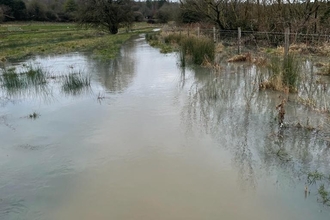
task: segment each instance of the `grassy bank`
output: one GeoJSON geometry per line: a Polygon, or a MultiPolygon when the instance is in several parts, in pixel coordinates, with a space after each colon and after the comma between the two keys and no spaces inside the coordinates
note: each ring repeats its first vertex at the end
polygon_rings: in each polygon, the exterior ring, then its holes
{"type": "Polygon", "coordinates": [[[133,31],[128,33],[121,29],[118,35],[110,35],[107,33],[91,29],[84,29],[78,28],[74,23],[15,23],[7,24],[7,23],[0,26],[0,60],[20,59],[31,55],[48,54],[58,54],[79,51],[92,51],[97,56],[103,58],[112,58],[116,56],[121,45],[132,36],[140,32],[150,31],[154,27],[147,24],[138,24],[133,26],[133,31]]]}
{"type": "Polygon", "coordinates": [[[215,52],[216,48],[213,40],[206,37],[188,36],[183,36],[179,34],[173,34],[165,35],[161,33],[151,33],[146,35],[146,39],[150,45],[155,47],[160,48],[160,52],[165,53],[176,51],[180,51],[180,58],[181,66],[185,66],[186,61],[190,61],[195,64],[199,65],[203,65],[207,63],[213,62],[215,58],[215,52]]]}

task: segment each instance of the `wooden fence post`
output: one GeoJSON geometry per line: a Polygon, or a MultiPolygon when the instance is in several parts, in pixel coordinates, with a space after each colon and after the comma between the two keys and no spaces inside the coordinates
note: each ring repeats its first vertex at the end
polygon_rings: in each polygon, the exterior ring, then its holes
{"type": "Polygon", "coordinates": [[[285,38],[284,51],[284,55],[286,58],[289,52],[289,48],[290,44],[289,42],[290,30],[289,28],[285,28],[285,38]]]}
{"type": "Polygon", "coordinates": [[[238,27],[238,54],[241,54],[241,29],[242,28],[238,27]]]}
{"type": "Polygon", "coordinates": [[[217,28],[213,27],[213,40],[215,44],[216,42],[216,29],[217,28]]]}

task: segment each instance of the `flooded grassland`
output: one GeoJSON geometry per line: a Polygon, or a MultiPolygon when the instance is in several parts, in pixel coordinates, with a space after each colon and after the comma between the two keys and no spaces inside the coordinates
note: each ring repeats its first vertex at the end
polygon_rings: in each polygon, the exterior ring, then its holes
{"type": "MultiPolygon", "coordinates": [[[[318,192],[320,184],[329,187],[326,182],[308,184],[308,173],[316,171],[329,176],[329,135],[327,114],[322,110],[327,104],[329,90],[326,76],[322,81],[325,85],[300,83],[298,92],[290,95],[269,90],[259,90],[259,84],[265,76],[267,70],[250,63],[222,63],[221,72],[216,73],[212,69],[188,66],[180,67],[179,55],[175,53],[163,54],[148,45],[142,35],[127,42],[122,48],[119,56],[112,60],[101,60],[84,53],[76,53],[54,56],[38,56],[24,61],[9,63],[1,73],[0,110],[0,218],[5,220],[18,219],[217,219],[329,219],[330,213],[329,207],[323,203],[318,192]],[[284,95],[286,99],[284,125],[279,127],[277,105],[282,101],[284,95]],[[303,101],[317,100],[314,107],[303,101]]],[[[314,61],[304,60],[301,72],[305,79],[318,80],[320,76],[313,75],[314,61]]]]}

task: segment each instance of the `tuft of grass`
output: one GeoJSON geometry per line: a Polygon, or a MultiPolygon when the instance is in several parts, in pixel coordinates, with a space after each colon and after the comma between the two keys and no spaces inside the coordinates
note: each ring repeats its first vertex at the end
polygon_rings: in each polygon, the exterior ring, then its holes
{"type": "Polygon", "coordinates": [[[159,47],[161,46],[160,37],[159,33],[157,32],[149,32],[151,33],[146,33],[145,38],[148,43],[153,47],[159,47]]]}
{"type": "Polygon", "coordinates": [[[1,86],[2,87],[8,90],[21,89],[25,88],[26,84],[19,75],[14,71],[5,70],[3,74],[2,74],[0,78],[1,86]]]}
{"type": "Polygon", "coordinates": [[[209,61],[213,61],[215,57],[215,46],[214,42],[210,39],[202,37],[198,38],[193,36],[190,37],[186,37],[180,40],[180,49],[182,53],[189,56],[194,64],[201,65],[202,65],[205,60],[209,61]]]}
{"type": "Polygon", "coordinates": [[[330,198],[329,194],[330,195],[329,191],[327,191],[324,184],[323,184],[319,187],[318,192],[319,196],[320,195],[322,203],[325,204],[330,205],[330,198]]]}
{"type": "Polygon", "coordinates": [[[47,83],[46,79],[47,77],[47,73],[45,73],[41,67],[37,67],[35,68],[31,66],[26,67],[29,68],[23,73],[26,77],[27,83],[30,84],[35,85],[39,85],[46,84],[47,83]]]}
{"type": "Polygon", "coordinates": [[[64,92],[73,94],[77,94],[82,91],[82,89],[86,88],[90,88],[91,78],[89,75],[84,75],[79,72],[77,73],[72,73],[68,75],[64,76],[63,81],[62,88],[64,92]]]}
{"type": "Polygon", "coordinates": [[[300,69],[299,62],[293,54],[290,54],[282,60],[280,56],[274,56],[270,58],[270,63],[268,64],[269,78],[260,83],[259,86],[260,89],[272,89],[277,91],[292,92],[298,91],[297,90],[299,77],[299,73],[300,69]]]}
{"type": "Polygon", "coordinates": [[[296,58],[293,54],[290,53],[284,58],[283,63],[283,82],[291,91],[295,91],[297,87],[298,80],[300,68],[299,69],[299,64],[296,58]]]}
{"type": "Polygon", "coordinates": [[[182,38],[183,37],[179,34],[173,33],[175,34],[171,34],[164,36],[164,42],[167,44],[176,44],[180,43],[180,42],[182,38]]]}
{"type": "Polygon", "coordinates": [[[170,44],[166,41],[163,40],[162,37],[159,32],[150,32],[145,35],[145,37],[150,46],[158,48],[160,48],[160,52],[163,53],[168,53],[173,52],[175,48],[170,44]]]}
{"type": "Polygon", "coordinates": [[[307,175],[307,182],[309,185],[318,184],[319,182],[320,186],[318,188],[318,193],[321,199],[321,201],[322,203],[330,206],[330,194],[329,190],[330,184],[330,175],[328,176],[327,176],[320,172],[316,171],[312,172],[309,172],[307,175]]]}
{"type": "Polygon", "coordinates": [[[14,68],[9,68],[7,69],[5,68],[0,76],[0,86],[8,91],[11,91],[25,89],[35,86],[34,87],[40,86],[46,84],[47,73],[40,67],[27,66],[25,69],[19,72],[14,68]]]}
{"type": "Polygon", "coordinates": [[[36,112],[34,112],[30,114],[29,113],[28,118],[33,119],[35,119],[39,117],[41,115],[36,112]]]}
{"type": "Polygon", "coordinates": [[[310,185],[316,184],[317,181],[322,181],[325,177],[325,175],[324,174],[319,172],[317,170],[313,172],[309,172],[307,176],[307,183],[310,185]]]}

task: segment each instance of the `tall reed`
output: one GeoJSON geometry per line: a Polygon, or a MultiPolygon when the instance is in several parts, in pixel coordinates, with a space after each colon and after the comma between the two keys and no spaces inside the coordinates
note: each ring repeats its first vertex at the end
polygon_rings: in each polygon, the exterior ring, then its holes
{"type": "Polygon", "coordinates": [[[64,76],[62,87],[63,91],[67,93],[70,93],[75,94],[81,92],[82,89],[85,88],[89,88],[91,83],[91,77],[88,75],[83,75],[83,74],[79,72],[77,73],[72,73],[68,75],[64,76]]]}
{"type": "Polygon", "coordinates": [[[284,58],[283,63],[283,83],[291,90],[295,90],[297,87],[298,80],[300,68],[299,64],[296,58],[293,54],[289,54],[284,58]]]}
{"type": "Polygon", "coordinates": [[[276,56],[271,58],[268,66],[269,74],[269,79],[260,83],[260,88],[269,88],[274,90],[295,92],[297,90],[299,78],[299,74],[300,68],[299,63],[296,57],[292,54],[288,54],[287,56],[282,59],[281,57],[276,56]]]}
{"type": "Polygon", "coordinates": [[[215,46],[212,40],[210,39],[201,37],[199,38],[192,36],[191,37],[187,37],[183,38],[180,42],[180,48],[184,55],[185,54],[186,54],[190,56],[193,63],[199,65],[201,65],[205,60],[209,61],[213,61],[215,56],[215,46]]]}
{"type": "Polygon", "coordinates": [[[4,69],[0,78],[1,87],[2,87],[8,90],[15,90],[22,89],[34,86],[39,86],[45,84],[46,84],[47,73],[40,67],[37,67],[29,66],[27,67],[21,71],[16,71],[15,68],[4,69]]]}

